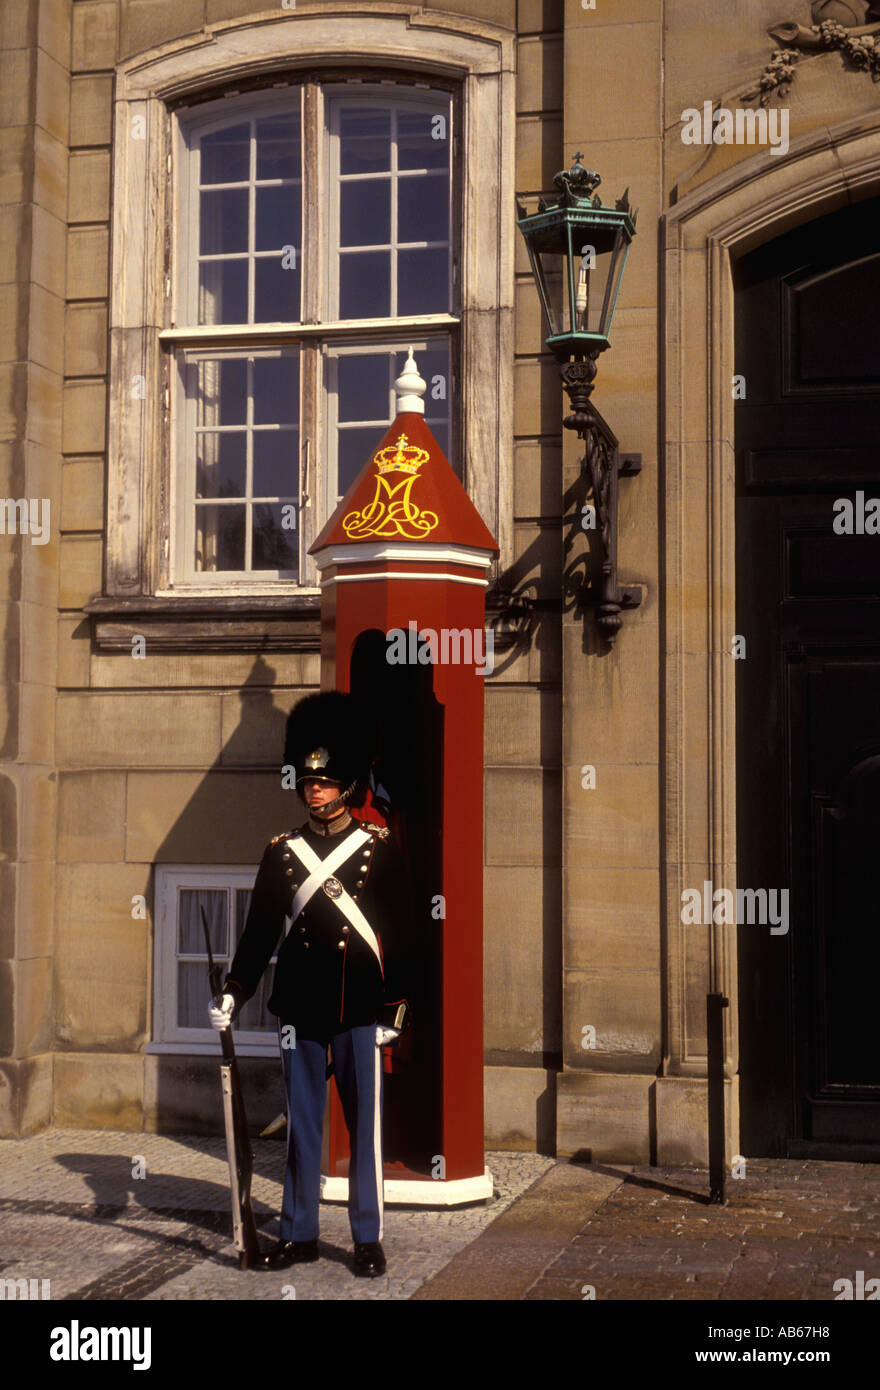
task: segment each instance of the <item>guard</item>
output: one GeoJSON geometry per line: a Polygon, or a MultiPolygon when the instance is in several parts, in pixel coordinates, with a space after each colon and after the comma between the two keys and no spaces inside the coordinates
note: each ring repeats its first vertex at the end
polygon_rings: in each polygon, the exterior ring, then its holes
{"type": "Polygon", "coordinates": [[[307,696],[295,705],[287,721],[284,762],[295,769],[297,791],[309,809],[307,824],[274,838],[264,851],[243,933],[226,979],[221,1005],[208,1009],[214,1028],[226,1028],[253,995],[275,949],[287,916],[292,922],[278,954],[269,1009],[278,1018],[288,1109],[288,1149],[279,1241],[262,1260],[272,1270],[317,1259],[322,1134],[329,1049],[350,1137],[349,1206],[356,1275],[376,1277],[386,1270],[383,1249],[382,1047],[397,1039],[406,1006],[400,987],[408,928],[409,893],[404,865],[387,829],[355,820],[349,812],[365,800],[372,753],[364,720],[352,696],[335,691],[307,696]]]}

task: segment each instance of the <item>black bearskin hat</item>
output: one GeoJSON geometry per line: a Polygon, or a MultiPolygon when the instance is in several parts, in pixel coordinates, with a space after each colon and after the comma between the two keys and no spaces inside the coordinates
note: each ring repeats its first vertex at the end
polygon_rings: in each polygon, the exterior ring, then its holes
{"type": "Polygon", "coordinates": [[[352,806],[359,806],[365,797],[374,750],[370,721],[354,696],[337,691],[326,691],[305,696],[292,708],[286,723],[284,763],[295,768],[297,792],[302,795],[301,784],[308,777],[322,777],[341,783],[343,800],[352,806]]]}

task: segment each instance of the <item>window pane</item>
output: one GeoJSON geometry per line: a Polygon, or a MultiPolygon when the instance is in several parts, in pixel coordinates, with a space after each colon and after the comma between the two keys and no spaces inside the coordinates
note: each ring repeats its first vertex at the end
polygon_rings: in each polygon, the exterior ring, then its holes
{"type": "Polygon", "coordinates": [[[347,428],[338,432],[338,492],[341,497],[357,476],[363,466],[371,457],[380,442],[386,426],[374,426],[347,428]]]}
{"type": "Polygon", "coordinates": [[[341,186],[340,246],[388,245],[390,241],[390,179],[348,182],[341,186]]]}
{"type": "Polygon", "coordinates": [[[360,356],[340,356],[337,360],[338,407],[338,421],[386,420],[389,407],[389,370],[387,356],[372,354],[360,356]]]}
{"type": "MultiPolygon", "coordinates": [[[[180,962],[178,966],[178,1003],[177,1026],[187,1028],[205,1028],[210,1026],[207,1010],[210,996],[206,963],[180,962]]],[[[215,961],[221,966],[221,971],[224,978],[228,968],[228,959],[215,957],[215,961]]]]}
{"type": "Polygon", "coordinates": [[[286,246],[293,246],[297,251],[296,261],[298,262],[301,242],[300,190],[298,185],[282,185],[270,187],[257,187],[256,192],[256,250],[279,250],[286,246]]]}
{"type": "Polygon", "coordinates": [[[254,424],[297,424],[299,414],[299,365],[297,356],[292,354],[279,357],[256,357],[253,362],[254,424]]]}
{"type": "Polygon", "coordinates": [[[244,360],[236,359],[209,360],[201,360],[197,365],[198,425],[242,425],[246,422],[247,402],[247,365],[244,360]]]}
{"type": "Polygon", "coordinates": [[[196,511],[195,548],[194,567],[197,572],[211,572],[219,570],[244,570],[245,548],[245,505],[204,506],[198,504],[196,511]]]}
{"type": "Polygon", "coordinates": [[[428,421],[429,426],[441,449],[447,460],[451,461],[448,424],[444,421],[428,421]]]}
{"type": "Polygon", "coordinates": [[[211,325],[225,323],[243,323],[248,321],[247,297],[248,293],[248,260],[202,262],[200,267],[199,320],[200,325],[211,325]]]}
{"type": "Polygon", "coordinates": [[[197,436],[197,498],[237,497],[245,495],[246,473],[246,437],[243,430],[225,433],[206,432],[197,436]]]}
{"type": "Polygon", "coordinates": [[[200,177],[203,184],[247,181],[249,177],[250,129],[248,122],[206,135],[201,139],[201,160],[200,177]]]}
{"type": "Polygon", "coordinates": [[[207,987],[206,971],[207,959],[201,909],[207,917],[212,951],[215,956],[226,957],[228,950],[227,925],[227,896],[225,890],[201,889],[180,889],[178,896],[178,954],[205,956],[205,965],[197,966],[202,972],[203,983],[207,987]]]}
{"type": "Polygon", "coordinates": [[[449,169],[449,103],[440,98],[434,111],[416,112],[401,112],[398,116],[398,166],[401,170],[418,169],[449,169]]]}
{"type": "Polygon", "coordinates": [[[408,250],[398,252],[398,314],[402,316],[447,311],[449,306],[449,273],[448,252],[444,250],[408,250]]]}
{"type": "Polygon", "coordinates": [[[299,476],[299,431],[290,429],[276,430],[256,430],[253,435],[253,496],[298,500],[299,476]]]}
{"type": "Polygon", "coordinates": [[[295,505],[278,503],[258,503],[254,505],[253,528],[253,570],[296,570],[298,546],[297,531],[297,514],[295,505]]]}
{"type": "MultiPolygon", "coordinates": [[[[409,349],[402,347],[375,352],[339,353],[336,359],[337,414],[337,489],[342,496],[374,452],[396,409],[393,399],[393,383],[403,370],[409,349]]],[[[454,464],[448,450],[451,401],[450,349],[448,341],[435,339],[413,345],[420,374],[426,380],[425,417],[447,457],[454,464]]]]}
{"type": "Polygon", "coordinates": [[[257,990],[250,1000],[244,1005],[234,1027],[248,1031],[263,1031],[277,1033],[277,1023],[275,1017],[268,1013],[267,1005],[271,994],[274,977],[274,968],[265,972],[257,990]]]}
{"type": "Polygon", "coordinates": [[[283,257],[263,257],[255,259],[255,293],[254,322],[261,323],[284,322],[299,322],[301,317],[300,302],[301,278],[299,268],[299,256],[297,252],[295,265],[285,266],[283,257]]]}
{"type": "Polygon", "coordinates": [[[232,945],[237,945],[244,930],[253,890],[237,888],[234,893],[234,916],[232,945]]]}
{"type": "Polygon", "coordinates": [[[400,179],[398,185],[398,243],[415,242],[448,241],[449,228],[449,202],[448,181],[444,175],[400,179]]]}
{"type": "Polygon", "coordinates": [[[200,252],[204,255],[244,252],[248,250],[248,189],[230,189],[206,190],[200,194],[200,252]]]}
{"type": "Polygon", "coordinates": [[[340,113],[340,170],[343,175],[390,170],[390,140],[391,128],[390,113],[380,108],[369,108],[359,105],[343,107],[340,113]]]}
{"type": "MultiPolygon", "coordinates": [[[[426,420],[434,430],[434,422],[447,419],[449,410],[449,398],[451,391],[449,352],[448,344],[433,343],[417,350],[415,354],[419,371],[426,383],[426,392],[424,398],[426,420]]],[[[393,373],[395,380],[403,371],[407,355],[404,350],[397,354],[393,367],[393,373]]]]}
{"type": "MultiPolygon", "coordinates": [[[[274,116],[257,120],[256,125],[257,152],[256,157],[256,176],[257,180],[299,178],[301,170],[301,147],[299,113],[281,116],[274,116]]],[[[292,100],[298,100],[298,88],[292,96],[292,100]]]]}
{"type": "Polygon", "coordinates": [[[390,254],[386,252],[348,253],[340,258],[340,318],[387,317],[390,311],[390,254]]]}

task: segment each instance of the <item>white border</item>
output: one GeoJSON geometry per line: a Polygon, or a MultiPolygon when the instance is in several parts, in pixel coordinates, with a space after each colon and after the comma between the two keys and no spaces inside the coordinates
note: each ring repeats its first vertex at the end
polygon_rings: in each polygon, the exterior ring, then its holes
{"type": "Polygon", "coordinates": [[[348,545],[330,545],[318,552],[315,558],[319,570],[334,566],[382,561],[435,561],[441,563],[459,564],[488,569],[492,561],[492,553],[482,549],[428,542],[415,545],[393,542],[387,544],[362,542],[348,545]]]}
{"type": "Polygon", "coordinates": [[[355,575],[339,575],[320,580],[320,587],[345,583],[366,582],[379,579],[434,581],[445,581],[462,584],[475,585],[484,588],[488,588],[488,580],[480,577],[471,577],[445,572],[393,571],[381,571],[355,575]]]}
{"type": "MultiPolygon", "coordinates": [[[[490,1170],[486,1167],[482,1175],[469,1178],[447,1181],[440,1180],[386,1179],[384,1183],[384,1199],[386,1204],[415,1205],[437,1207],[448,1207],[491,1198],[494,1192],[494,1183],[490,1170]]],[[[348,1179],[321,1175],[321,1200],[329,1202],[348,1202],[348,1179]]]]}

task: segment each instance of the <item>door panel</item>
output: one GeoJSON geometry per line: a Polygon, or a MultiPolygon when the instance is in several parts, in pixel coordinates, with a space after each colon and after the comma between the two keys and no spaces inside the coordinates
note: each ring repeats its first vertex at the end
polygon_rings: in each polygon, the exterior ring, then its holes
{"type": "Polygon", "coordinates": [[[753,926],[739,927],[742,1144],[744,1154],[880,1158],[880,1054],[873,1039],[875,986],[880,972],[880,902],[872,892],[873,861],[880,845],[880,536],[835,534],[835,499],[880,496],[880,256],[875,249],[880,199],[812,223],[754,252],[736,266],[736,373],[745,377],[747,397],[736,406],[737,498],[737,631],[746,638],[746,659],[737,663],[738,886],[790,889],[788,935],[753,926]]]}

